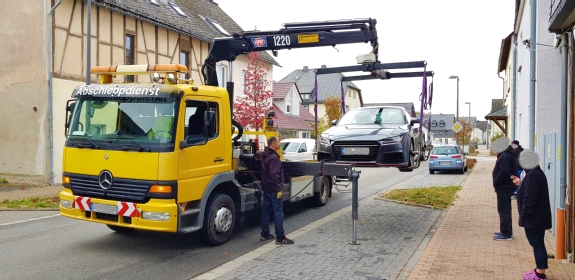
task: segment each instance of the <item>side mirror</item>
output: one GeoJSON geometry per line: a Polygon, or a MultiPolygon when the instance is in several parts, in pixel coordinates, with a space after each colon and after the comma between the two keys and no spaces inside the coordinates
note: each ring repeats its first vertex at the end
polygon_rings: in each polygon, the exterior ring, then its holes
{"type": "Polygon", "coordinates": [[[337,120],[332,120],[331,124],[332,126],[336,126],[338,122],[337,120]]]}
{"type": "Polygon", "coordinates": [[[65,136],[68,136],[70,125],[71,120],[74,110],[76,103],[74,99],[70,99],[72,100],[68,100],[66,106],[66,115],[65,132],[65,136]]]}
{"type": "Polygon", "coordinates": [[[180,148],[181,150],[186,148],[190,145],[188,145],[186,140],[181,140],[180,143],[180,148]]]}
{"type": "Polygon", "coordinates": [[[303,149],[299,149],[299,151],[300,153],[305,152],[306,152],[306,149],[302,148],[303,149]]]}

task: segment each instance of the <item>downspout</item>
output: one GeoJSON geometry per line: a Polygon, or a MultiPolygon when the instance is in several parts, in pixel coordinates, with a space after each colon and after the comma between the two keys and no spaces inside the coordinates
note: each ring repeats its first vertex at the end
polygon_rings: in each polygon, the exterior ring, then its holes
{"type": "Polygon", "coordinates": [[[529,128],[530,150],[535,151],[535,109],[536,75],[536,55],[535,51],[536,41],[536,36],[537,4],[537,0],[531,0],[530,37],[529,45],[530,51],[530,83],[529,106],[529,128]]]}
{"type": "Polygon", "coordinates": [[[50,140],[49,147],[49,164],[50,172],[49,176],[50,181],[50,185],[55,185],[54,170],[54,142],[53,119],[53,84],[52,61],[53,57],[52,40],[52,14],[56,8],[60,5],[62,0],[59,0],[51,9],[48,13],[46,27],[47,25],[47,54],[48,82],[49,120],[49,135],[50,140]]]}
{"type": "Polygon", "coordinates": [[[512,97],[511,108],[512,106],[511,115],[511,140],[517,139],[515,135],[516,131],[516,117],[517,89],[517,36],[515,33],[513,36],[513,60],[512,65],[513,69],[512,84],[512,97]]]}
{"type": "Polygon", "coordinates": [[[569,37],[569,33],[565,33],[561,36],[563,41],[561,48],[562,57],[561,78],[561,102],[560,100],[561,108],[561,135],[559,151],[560,163],[560,207],[564,208],[566,193],[566,170],[567,160],[566,155],[568,131],[567,122],[568,117],[567,113],[568,109],[568,81],[569,77],[568,62],[568,45],[567,41],[569,37]]]}
{"type": "Polygon", "coordinates": [[[561,75],[561,98],[560,102],[561,106],[560,112],[561,114],[560,141],[560,145],[558,149],[560,178],[560,193],[559,206],[556,210],[556,218],[555,225],[556,230],[555,259],[565,259],[565,202],[567,186],[566,181],[566,168],[567,162],[566,155],[568,131],[567,122],[568,92],[568,83],[569,76],[568,47],[567,41],[569,33],[565,33],[560,35],[562,39],[561,52],[562,56],[561,75]]]}

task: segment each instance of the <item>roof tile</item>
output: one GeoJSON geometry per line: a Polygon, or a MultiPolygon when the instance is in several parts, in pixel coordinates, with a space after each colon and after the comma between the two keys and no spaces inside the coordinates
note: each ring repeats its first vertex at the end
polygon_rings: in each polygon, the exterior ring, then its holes
{"type": "Polygon", "coordinates": [[[305,131],[311,131],[312,129],[309,123],[302,118],[298,116],[293,116],[284,114],[275,104],[273,107],[275,114],[274,125],[279,128],[296,130],[305,131]]]}

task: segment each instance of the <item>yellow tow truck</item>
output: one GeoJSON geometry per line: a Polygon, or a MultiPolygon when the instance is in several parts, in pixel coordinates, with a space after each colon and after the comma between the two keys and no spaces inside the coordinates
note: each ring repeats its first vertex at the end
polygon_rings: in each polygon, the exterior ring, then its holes
{"type": "MultiPolygon", "coordinates": [[[[279,31],[246,33],[227,38],[217,38],[203,67],[206,85],[195,84],[192,80],[181,79],[180,74],[189,72],[185,65],[175,64],[95,66],[90,72],[99,76],[99,84],[78,86],[67,104],[66,141],[63,154],[63,188],[60,194],[60,214],[66,217],[105,224],[114,231],[127,232],[133,229],[184,233],[200,231],[200,235],[208,244],[221,245],[230,239],[234,226],[242,222],[244,213],[261,208],[260,166],[255,143],[240,141],[242,134],[271,136],[278,135],[273,129],[273,111],[264,121],[264,132],[243,132],[243,127],[232,118],[233,83],[227,82],[227,90],[217,86],[215,63],[222,60],[233,61],[237,55],[256,51],[332,45],[345,43],[370,42],[376,51],[377,41],[374,19],[363,20],[339,21],[287,24],[279,31]],[[145,75],[150,77],[151,83],[113,83],[113,77],[123,75],[145,75]]],[[[348,176],[352,166],[317,162],[284,162],[285,184],[282,190],[284,201],[294,202],[301,200],[320,206],[326,205],[331,192],[332,176],[348,176]]]]}

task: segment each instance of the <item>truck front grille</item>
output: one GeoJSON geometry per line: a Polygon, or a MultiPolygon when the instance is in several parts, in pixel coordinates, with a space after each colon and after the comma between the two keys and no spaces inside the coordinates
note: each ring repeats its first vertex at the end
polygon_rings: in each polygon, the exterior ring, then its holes
{"type": "Polygon", "coordinates": [[[375,161],[379,152],[380,148],[380,144],[376,141],[335,141],[332,145],[334,155],[337,161],[375,161]],[[341,155],[341,148],[345,147],[364,147],[369,148],[369,155],[341,155]]]}
{"type": "Polygon", "coordinates": [[[151,181],[132,180],[128,179],[114,178],[113,183],[109,189],[103,189],[98,182],[98,176],[77,175],[71,174],[66,175],[70,177],[71,183],[71,188],[74,195],[113,200],[119,201],[140,203],[145,201],[150,187],[155,182],[151,181]]]}

